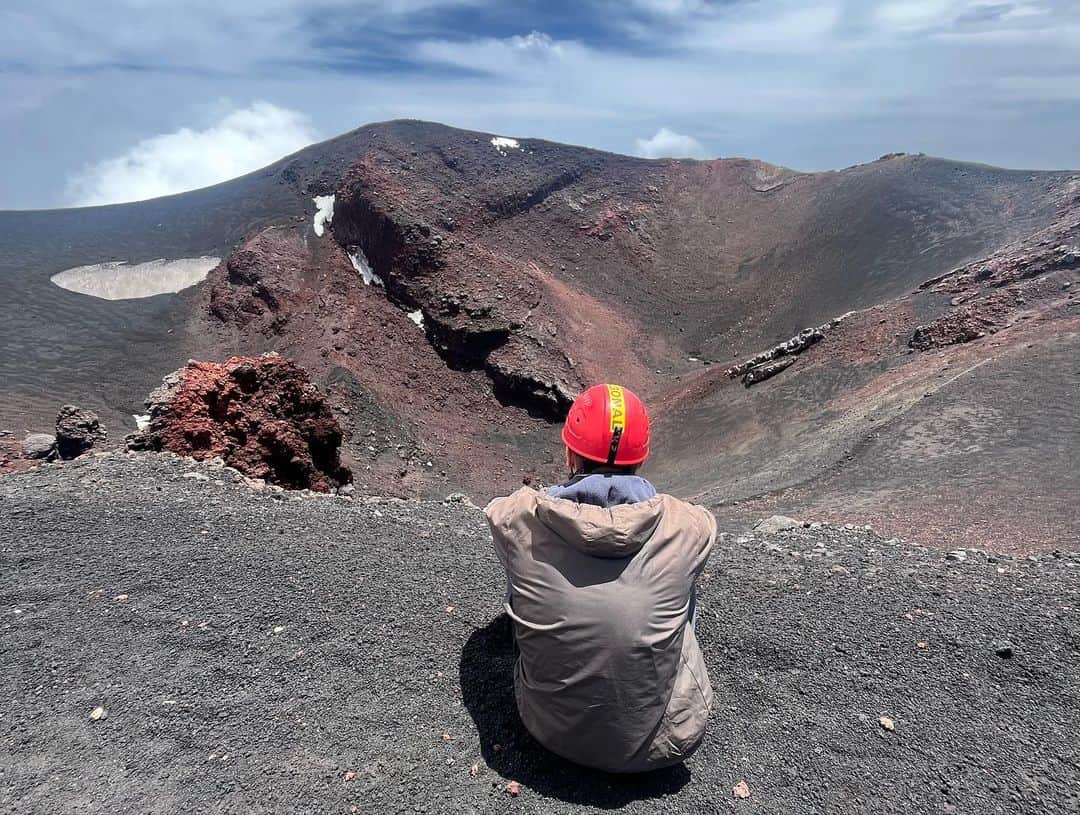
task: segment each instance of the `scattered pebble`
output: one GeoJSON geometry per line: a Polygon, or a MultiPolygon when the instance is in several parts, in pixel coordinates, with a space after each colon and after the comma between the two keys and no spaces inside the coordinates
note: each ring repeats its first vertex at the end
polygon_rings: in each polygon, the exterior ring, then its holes
{"type": "Polygon", "coordinates": [[[506,792],[512,797],[516,797],[520,794],[521,790],[521,786],[519,782],[515,781],[510,781],[506,786],[506,792]]]}
{"type": "Polygon", "coordinates": [[[733,788],[733,797],[740,799],[745,799],[750,797],[751,793],[749,786],[744,780],[740,780],[733,788]]]}
{"type": "Polygon", "coordinates": [[[90,720],[95,721],[103,720],[107,718],[107,712],[104,707],[100,706],[94,708],[89,715],[90,720]]]}
{"type": "Polygon", "coordinates": [[[881,716],[879,719],[880,726],[885,730],[891,732],[895,730],[895,724],[893,719],[887,716],[881,716]]]}

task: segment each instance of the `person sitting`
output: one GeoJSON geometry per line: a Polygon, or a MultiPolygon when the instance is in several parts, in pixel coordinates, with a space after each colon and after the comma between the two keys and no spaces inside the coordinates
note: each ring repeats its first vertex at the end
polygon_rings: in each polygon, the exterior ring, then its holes
{"type": "Polygon", "coordinates": [[[585,390],[572,404],[562,430],[569,480],[541,492],[527,486],[485,507],[497,555],[507,574],[506,612],[511,618],[519,654],[515,670],[515,696],[521,720],[532,735],[550,751],[579,764],[611,772],[639,772],[676,764],[690,756],[702,741],[714,697],[695,631],[696,582],[716,541],[716,521],[708,510],[660,493],[636,472],[649,455],[650,421],[642,401],[628,388],[606,383],[585,390]]]}

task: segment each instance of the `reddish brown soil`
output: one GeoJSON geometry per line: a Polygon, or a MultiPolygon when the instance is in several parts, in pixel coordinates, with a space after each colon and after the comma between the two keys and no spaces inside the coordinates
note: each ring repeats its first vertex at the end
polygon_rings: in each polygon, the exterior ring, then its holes
{"type": "Polygon", "coordinates": [[[0,437],[0,474],[4,474],[28,470],[43,463],[39,460],[31,460],[26,458],[23,453],[21,441],[11,436],[0,437]]]}
{"type": "Polygon", "coordinates": [[[1080,437],[1074,416],[1080,393],[1080,295],[1075,291],[1080,282],[1080,185],[1062,191],[1060,215],[1050,227],[928,283],[919,292],[847,317],[818,344],[802,353],[793,367],[746,391],[714,371],[664,396],[659,436],[672,458],[658,465],[658,473],[711,504],[726,521],[739,524],[776,512],[817,520],[874,525],[879,531],[933,545],[972,546],[1016,552],[1080,547],[1080,519],[1074,510],[1080,494],[1080,475],[1072,462],[1080,437]]]}

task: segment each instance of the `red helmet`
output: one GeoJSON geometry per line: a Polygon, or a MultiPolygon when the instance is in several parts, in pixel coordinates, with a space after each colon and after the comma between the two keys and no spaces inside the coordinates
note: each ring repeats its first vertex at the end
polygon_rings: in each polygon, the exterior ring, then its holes
{"type": "Polygon", "coordinates": [[[630,466],[642,463],[649,456],[650,421],[643,403],[632,391],[619,385],[602,384],[591,387],[580,394],[570,408],[562,433],[562,439],[568,448],[586,459],[617,466],[630,466]]]}

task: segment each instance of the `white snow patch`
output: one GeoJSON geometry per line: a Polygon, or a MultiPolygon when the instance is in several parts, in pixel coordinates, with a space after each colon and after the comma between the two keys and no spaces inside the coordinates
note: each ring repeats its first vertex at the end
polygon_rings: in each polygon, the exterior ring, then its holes
{"type": "Polygon", "coordinates": [[[515,149],[522,150],[519,143],[516,139],[505,137],[497,136],[491,138],[490,142],[501,155],[507,155],[507,151],[515,149]]]}
{"type": "Polygon", "coordinates": [[[77,267],[57,273],[50,278],[52,283],[66,290],[107,300],[121,300],[142,298],[169,293],[175,293],[201,282],[220,261],[217,257],[204,256],[171,260],[159,259],[143,263],[129,264],[125,261],[106,262],[77,267]]]}
{"type": "Polygon", "coordinates": [[[313,223],[313,228],[316,236],[322,237],[326,227],[332,223],[335,199],[335,195],[332,194],[327,196],[317,196],[313,198],[316,208],[313,223]]]}
{"type": "Polygon", "coordinates": [[[384,286],[383,281],[373,270],[363,251],[358,247],[351,247],[348,255],[355,270],[360,274],[365,285],[371,285],[384,286]]]}
{"type": "Polygon", "coordinates": [[[135,421],[138,432],[146,431],[149,427],[151,419],[151,415],[132,414],[133,418],[135,421]]]}
{"type": "Polygon", "coordinates": [[[423,328],[424,326],[424,321],[423,314],[421,309],[418,309],[407,313],[408,318],[414,322],[418,327],[423,328]]]}

